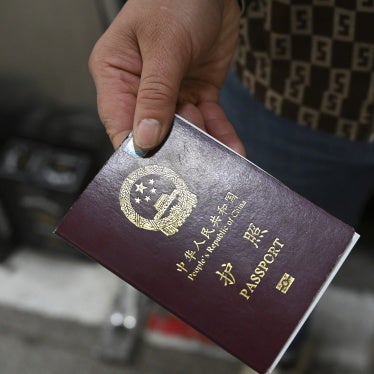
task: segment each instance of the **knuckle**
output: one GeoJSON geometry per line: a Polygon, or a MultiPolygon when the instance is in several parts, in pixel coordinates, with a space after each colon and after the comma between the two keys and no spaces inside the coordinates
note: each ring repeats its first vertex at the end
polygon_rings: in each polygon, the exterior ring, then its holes
{"type": "Polygon", "coordinates": [[[157,76],[149,76],[144,78],[143,78],[141,86],[139,87],[138,96],[139,100],[150,100],[160,102],[166,102],[175,101],[177,96],[177,89],[165,80],[164,80],[157,76]]]}
{"type": "Polygon", "coordinates": [[[111,54],[106,43],[102,36],[96,43],[92,49],[90,54],[88,58],[88,67],[91,74],[97,73],[98,74],[105,70],[108,65],[110,65],[110,60],[111,54]]]}
{"type": "Polygon", "coordinates": [[[103,103],[99,102],[98,103],[98,114],[101,121],[106,130],[107,134],[110,135],[109,132],[113,130],[116,126],[117,119],[112,115],[108,109],[103,103]]]}
{"type": "Polygon", "coordinates": [[[110,135],[113,131],[115,120],[111,117],[105,115],[99,114],[100,118],[101,121],[105,129],[108,136],[110,136],[110,135]]]}
{"type": "Polygon", "coordinates": [[[92,75],[96,70],[100,69],[100,62],[102,58],[101,59],[102,52],[101,54],[101,49],[100,44],[99,46],[100,41],[96,43],[91,52],[88,59],[88,65],[89,71],[90,71],[92,75]]]}

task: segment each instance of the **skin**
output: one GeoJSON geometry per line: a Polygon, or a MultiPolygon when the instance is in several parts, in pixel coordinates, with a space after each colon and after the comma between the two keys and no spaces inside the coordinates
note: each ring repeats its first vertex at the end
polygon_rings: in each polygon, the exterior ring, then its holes
{"type": "Polygon", "coordinates": [[[236,47],[238,37],[240,12],[237,0],[128,0],[118,15],[107,30],[95,45],[89,60],[89,67],[96,86],[99,115],[115,148],[119,146],[125,137],[133,130],[136,145],[143,150],[149,150],[159,145],[168,133],[174,113],[178,113],[239,153],[245,155],[244,148],[235,131],[218,103],[219,93],[236,47]]]}

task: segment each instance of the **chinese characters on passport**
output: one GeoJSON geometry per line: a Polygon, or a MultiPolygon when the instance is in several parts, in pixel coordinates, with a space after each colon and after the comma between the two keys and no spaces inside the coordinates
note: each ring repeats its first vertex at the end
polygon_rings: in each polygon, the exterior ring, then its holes
{"type": "MultiPolygon", "coordinates": [[[[201,229],[198,238],[191,238],[191,246],[183,252],[184,258],[176,264],[176,270],[187,277],[188,281],[196,281],[198,277],[205,269],[210,260],[219,249],[222,241],[238,219],[247,203],[247,201],[238,199],[238,196],[231,192],[227,192],[222,201],[217,205],[215,210],[201,229]]],[[[254,268],[254,270],[248,275],[248,279],[242,284],[236,284],[234,261],[227,261],[214,270],[218,282],[221,282],[224,287],[233,286],[237,288],[238,294],[243,300],[249,300],[281,252],[284,245],[279,238],[274,238],[271,245],[267,248],[262,258],[254,268]]],[[[250,250],[261,251],[261,241],[266,235],[270,235],[269,231],[265,228],[258,227],[254,222],[250,222],[246,230],[242,235],[242,239],[248,244],[250,250]]],[[[291,275],[284,273],[280,280],[274,287],[283,294],[287,293],[294,279],[291,275]]]]}

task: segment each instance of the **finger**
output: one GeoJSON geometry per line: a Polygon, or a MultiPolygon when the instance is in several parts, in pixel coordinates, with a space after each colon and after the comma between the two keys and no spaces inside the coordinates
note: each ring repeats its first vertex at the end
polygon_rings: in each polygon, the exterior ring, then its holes
{"type": "Polygon", "coordinates": [[[207,132],[220,141],[244,157],[246,153],[244,147],[231,123],[230,123],[223,110],[217,103],[211,102],[207,102],[199,105],[199,108],[203,116],[205,125],[207,132]]]}
{"type": "Polygon", "coordinates": [[[150,50],[142,51],[143,63],[143,68],[138,93],[134,119],[134,139],[137,146],[142,149],[147,150],[154,148],[159,145],[168,133],[175,112],[180,84],[185,71],[185,63],[178,55],[178,46],[174,49],[166,40],[162,46],[168,45],[168,49],[164,47],[150,50]]]}
{"type": "Polygon", "coordinates": [[[115,87],[115,83],[114,81],[110,88],[105,88],[106,84],[97,87],[97,101],[99,117],[103,123],[107,133],[115,149],[117,149],[126,137],[128,136],[132,129],[132,125],[136,101],[136,96],[130,93],[124,93],[118,92],[119,87],[115,87]]]}
{"type": "Polygon", "coordinates": [[[139,84],[139,77],[135,74],[126,71],[120,63],[121,57],[114,57],[110,54],[106,53],[103,41],[99,41],[95,47],[90,57],[89,66],[96,88],[97,94],[97,100],[98,114],[106,129],[106,131],[115,149],[119,147],[122,142],[128,135],[132,128],[136,102],[136,94],[139,84]]]}
{"type": "Polygon", "coordinates": [[[197,106],[190,103],[182,103],[184,104],[179,104],[177,107],[177,113],[191,123],[203,130],[206,131],[203,117],[200,111],[197,106]]]}

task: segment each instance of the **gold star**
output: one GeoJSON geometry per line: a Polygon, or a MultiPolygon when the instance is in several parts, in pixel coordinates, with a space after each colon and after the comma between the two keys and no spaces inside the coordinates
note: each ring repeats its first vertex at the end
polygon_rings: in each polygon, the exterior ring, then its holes
{"type": "Polygon", "coordinates": [[[149,184],[153,185],[155,183],[154,179],[150,179],[149,182],[149,184]]]}
{"type": "Polygon", "coordinates": [[[146,188],[147,190],[147,187],[143,185],[142,181],[140,184],[136,184],[136,191],[134,192],[141,192],[139,193],[143,194],[143,192],[146,188]]]}
{"type": "Polygon", "coordinates": [[[156,189],[154,188],[153,188],[149,191],[151,191],[151,193],[155,194],[156,193],[156,189]]]}
{"type": "Polygon", "coordinates": [[[138,196],[136,199],[135,197],[135,202],[139,204],[141,201],[141,200],[138,196]]]}
{"type": "Polygon", "coordinates": [[[151,200],[150,196],[146,196],[145,199],[145,201],[149,202],[151,200]]]}

